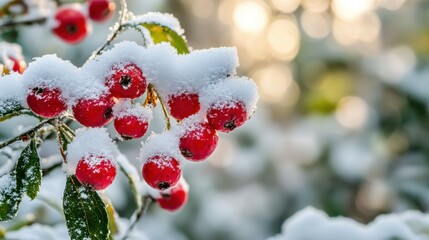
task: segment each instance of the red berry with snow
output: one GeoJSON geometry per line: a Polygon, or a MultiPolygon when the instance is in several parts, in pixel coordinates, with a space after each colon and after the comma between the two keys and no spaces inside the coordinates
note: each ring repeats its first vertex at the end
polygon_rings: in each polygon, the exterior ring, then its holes
{"type": "Polygon", "coordinates": [[[83,13],[76,9],[72,8],[62,8],[57,11],[55,15],[55,19],[58,25],[52,30],[57,36],[67,43],[74,44],[78,43],[83,40],[86,36],[88,32],[87,20],[83,13]]]}
{"type": "Polygon", "coordinates": [[[119,135],[126,140],[140,138],[144,136],[144,135],[147,131],[149,124],[147,120],[142,119],[137,116],[131,115],[126,115],[128,116],[123,116],[119,118],[115,118],[114,121],[114,126],[119,135]]]}
{"type": "Polygon", "coordinates": [[[105,94],[107,95],[103,95],[97,99],[81,99],[77,102],[75,106],[72,107],[74,118],[80,123],[85,126],[90,127],[99,127],[107,125],[111,121],[113,117],[113,112],[112,107],[114,106],[115,102],[113,98],[110,94],[105,94]]]}
{"type": "Polygon", "coordinates": [[[89,18],[92,20],[96,22],[103,22],[111,18],[116,7],[115,3],[113,1],[105,0],[90,0],[88,4],[88,8],[89,18]]]}
{"type": "Polygon", "coordinates": [[[218,141],[218,137],[216,131],[207,123],[198,124],[189,131],[185,132],[180,138],[179,147],[182,155],[187,159],[193,161],[201,161],[207,158],[215,149],[218,141]]]}
{"type": "Polygon", "coordinates": [[[240,102],[234,102],[225,104],[221,106],[217,106],[215,105],[209,108],[207,112],[207,119],[209,124],[215,129],[219,131],[226,132],[232,131],[236,128],[241,126],[247,119],[247,114],[246,109],[243,103],[239,101],[240,102]]]}
{"type": "Polygon", "coordinates": [[[137,65],[133,63],[113,67],[113,73],[106,78],[106,83],[111,93],[114,97],[121,98],[129,98],[133,99],[139,97],[146,91],[147,83],[142,71],[137,65]]]}
{"type": "Polygon", "coordinates": [[[89,187],[95,190],[101,190],[107,188],[112,183],[115,178],[116,174],[116,167],[114,163],[109,159],[102,156],[92,156],[81,158],[77,164],[76,171],[76,177],[82,185],[89,187]]]}
{"type": "Polygon", "coordinates": [[[171,189],[170,193],[161,195],[161,198],[157,199],[157,201],[160,207],[168,211],[176,211],[178,210],[186,204],[188,197],[188,189],[180,182],[178,185],[172,188],[171,189]]]}
{"type": "Polygon", "coordinates": [[[183,93],[181,94],[173,95],[169,97],[168,102],[168,107],[169,105],[171,115],[178,120],[181,120],[190,116],[196,113],[200,110],[200,105],[199,98],[198,94],[192,93],[183,93]]]}
{"type": "Polygon", "coordinates": [[[169,156],[163,155],[155,155],[146,160],[143,166],[142,174],[145,181],[152,187],[156,189],[163,190],[167,189],[177,184],[180,178],[181,174],[181,167],[178,161],[174,158],[169,156]]]}
{"type": "Polygon", "coordinates": [[[13,62],[12,71],[20,73],[23,73],[26,67],[26,65],[25,61],[22,61],[12,57],[10,57],[10,60],[13,62]]]}
{"type": "Polygon", "coordinates": [[[42,87],[34,87],[30,92],[27,97],[27,103],[30,109],[36,114],[42,117],[47,118],[52,118],[57,116],[67,109],[67,105],[61,95],[61,91],[55,87],[54,89],[42,87]]]}

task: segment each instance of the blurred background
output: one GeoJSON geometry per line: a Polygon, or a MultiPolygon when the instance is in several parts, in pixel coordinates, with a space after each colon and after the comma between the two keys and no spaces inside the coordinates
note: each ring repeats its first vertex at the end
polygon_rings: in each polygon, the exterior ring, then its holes
{"type": "MultiPolygon", "coordinates": [[[[129,9],[136,14],[157,11],[173,13],[182,24],[190,46],[196,49],[224,46],[237,46],[240,60],[239,74],[252,77],[259,86],[260,101],[256,113],[244,126],[229,134],[221,134],[218,148],[208,160],[202,163],[186,163],[184,175],[190,186],[190,197],[187,205],[177,213],[166,213],[153,204],[137,229],[151,239],[160,240],[211,239],[264,239],[279,232],[283,221],[302,208],[311,205],[321,209],[331,216],[345,215],[366,224],[380,214],[415,209],[427,212],[429,206],[429,123],[428,107],[429,99],[429,1],[423,0],[186,0],[129,0],[129,9]]],[[[23,28],[16,37],[28,59],[48,53],[55,53],[79,66],[105,39],[113,22],[93,26],[93,32],[82,44],[70,46],[49,35],[49,30],[41,27],[23,28]]],[[[129,217],[133,211],[132,196],[125,179],[120,178],[107,192],[122,217],[129,217]]],[[[134,162],[139,151],[140,140],[121,145],[121,150],[134,162]]],[[[9,136],[15,123],[1,123],[0,130],[2,136],[9,136]]],[[[126,33],[119,39],[133,39],[138,43],[142,41],[134,33],[126,33]]],[[[164,123],[152,122],[152,131],[162,131],[164,123]]],[[[56,220],[39,218],[41,222],[53,224],[56,220]]],[[[53,146],[41,154],[57,153],[53,146]]],[[[21,215],[32,211],[23,209],[21,215]]]]}

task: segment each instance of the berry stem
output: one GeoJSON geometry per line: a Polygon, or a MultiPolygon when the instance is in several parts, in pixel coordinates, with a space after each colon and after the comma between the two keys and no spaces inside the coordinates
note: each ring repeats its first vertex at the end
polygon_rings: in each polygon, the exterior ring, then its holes
{"type": "Polygon", "coordinates": [[[160,103],[165,117],[166,123],[166,129],[169,130],[170,130],[171,126],[170,116],[164,103],[158,92],[153,87],[153,90],[156,94],[157,98],[158,98],[160,103]]]}
{"type": "Polygon", "coordinates": [[[44,24],[47,20],[47,18],[45,17],[39,17],[37,18],[19,21],[16,21],[12,20],[6,21],[0,24],[0,33],[2,33],[17,27],[20,26],[28,26],[38,24],[44,24]]]}
{"type": "Polygon", "coordinates": [[[125,234],[122,239],[122,240],[126,240],[131,233],[138,222],[144,215],[144,214],[151,203],[152,203],[153,199],[149,196],[143,196],[142,199],[142,204],[141,208],[137,209],[134,213],[132,217],[131,223],[125,234]]]}
{"type": "Polygon", "coordinates": [[[121,10],[120,9],[120,14],[118,22],[114,25],[111,33],[104,44],[91,54],[87,61],[94,59],[96,57],[102,53],[112,42],[125,28],[126,25],[122,24],[125,22],[128,15],[128,10],[126,0],[120,0],[121,10]]]}
{"type": "Polygon", "coordinates": [[[29,130],[15,137],[4,142],[0,143],[0,149],[1,149],[15,142],[20,140],[29,138],[30,136],[34,134],[41,128],[47,124],[54,124],[56,120],[60,119],[58,118],[53,118],[51,119],[47,119],[41,122],[40,123],[29,130]]]}

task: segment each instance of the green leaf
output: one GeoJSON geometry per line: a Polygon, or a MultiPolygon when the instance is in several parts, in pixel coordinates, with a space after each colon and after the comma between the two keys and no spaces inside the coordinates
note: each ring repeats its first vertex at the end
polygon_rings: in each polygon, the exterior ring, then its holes
{"type": "Polygon", "coordinates": [[[32,199],[36,197],[40,187],[42,178],[42,174],[39,155],[37,151],[35,139],[33,137],[30,143],[22,152],[20,157],[17,162],[16,170],[17,182],[19,188],[22,189],[22,192],[26,192],[28,196],[32,199]]]}
{"type": "Polygon", "coordinates": [[[189,49],[186,42],[185,38],[174,31],[171,28],[154,23],[142,23],[141,25],[148,29],[155,44],[156,43],[167,42],[171,44],[177,50],[179,54],[185,54],[189,53],[189,49]]]}
{"type": "Polygon", "coordinates": [[[75,176],[70,176],[67,180],[66,186],[63,197],[63,205],[67,228],[71,239],[79,239],[104,240],[108,239],[110,234],[108,224],[108,219],[105,205],[102,200],[96,192],[82,186],[76,178],[75,176]]]}
{"type": "Polygon", "coordinates": [[[17,183],[15,172],[10,173],[5,175],[0,178],[0,221],[5,221],[13,219],[16,215],[18,211],[20,203],[22,199],[22,193],[17,183]]]}

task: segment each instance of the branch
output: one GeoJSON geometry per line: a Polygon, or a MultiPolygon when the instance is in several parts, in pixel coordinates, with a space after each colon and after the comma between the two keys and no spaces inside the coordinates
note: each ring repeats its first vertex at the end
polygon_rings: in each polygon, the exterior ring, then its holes
{"type": "Polygon", "coordinates": [[[170,130],[171,126],[170,116],[166,107],[163,101],[158,92],[154,89],[152,90],[156,93],[157,97],[159,100],[164,114],[166,122],[166,129],[169,130],[170,130]]]}
{"type": "Polygon", "coordinates": [[[38,24],[44,24],[47,20],[47,18],[45,17],[40,17],[38,18],[20,21],[12,21],[14,20],[3,22],[5,23],[0,24],[0,33],[7,31],[7,30],[15,28],[19,26],[28,26],[38,24]]]}
{"type": "Polygon", "coordinates": [[[45,125],[48,124],[53,124],[59,118],[51,118],[53,119],[48,119],[41,122],[37,125],[31,129],[13,138],[2,143],[0,143],[0,149],[1,149],[15,142],[20,140],[24,140],[28,138],[32,135],[34,134],[41,128],[45,125]]]}
{"type": "Polygon", "coordinates": [[[142,199],[142,207],[135,212],[131,221],[131,223],[125,234],[122,239],[122,240],[126,240],[129,236],[138,222],[144,215],[144,214],[151,203],[152,203],[153,199],[149,196],[143,196],[142,199]]]}

